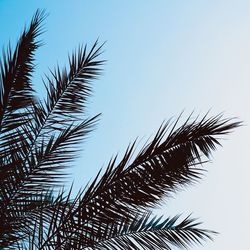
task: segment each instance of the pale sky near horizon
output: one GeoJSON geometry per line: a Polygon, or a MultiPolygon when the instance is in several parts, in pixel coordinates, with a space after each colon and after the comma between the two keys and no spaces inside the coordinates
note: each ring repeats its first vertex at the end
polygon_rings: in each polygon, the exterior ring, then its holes
{"type": "Polygon", "coordinates": [[[185,0],[172,1],[168,0],[154,1],[104,1],[90,0],[60,1],[0,0],[0,48],[10,41],[13,45],[24,26],[29,21],[37,8],[45,8],[49,15],[45,22],[46,31],[42,36],[45,45],[37,52],[37,70],[34,77],[34,84],[39,93],[43,91],[41,77],[57,64],[66,65],[68,53],[82,43],[92,44],[98,37],[101,42],[106,41],[102,58],[107,59],[102,76],[94,84],[94,93],[90,100],[88,112],[93,115],[102,111],[102,116],[98,126],[84,145],[84,151],[71,170],[75,181],[75,190],[85,185],[88,180],[93,179],[99,169],[106,166],[111,156],[124,153],[127,145],[137,137],[145,139],[154,134],[163,120],[178,116],[184,109],[186,117],[194,110],[194,114],[204,114],[211,109],[211,115],[224,112],[226,117],[237,117],[244,122],[244,126],[236,130],[222,141],[223,147],[214,152],[212,162],[206,165],[207,173],[201,182],[178,193],[164,205],[161,212],[167,215],[184,214],[184,216],[190,213],[204,222],[204,227],[220,232],[213,242],[204,243],[204,247],[196,246],[191,249],[236,250],[248,250],[248,233],[250,221],[250,194],[249,170],[250,114],[249,109],[250,91],[250,0],[185,0]]]}

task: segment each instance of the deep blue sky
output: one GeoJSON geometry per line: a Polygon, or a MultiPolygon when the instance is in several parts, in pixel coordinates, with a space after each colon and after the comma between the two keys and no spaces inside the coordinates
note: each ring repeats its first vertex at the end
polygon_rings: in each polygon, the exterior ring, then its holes
{"type": "Polygon", "coordinates": [[[7,44],[9,39],[13,45],[24,26],[28,23],[37,8],[45,8],[49,14],[45,24],[46,31],[42,37],[45,44],[37,54],[37,71],[34,77],[34,84],[39,93],[44,93],[40,78],[57,64],[66,65],[68,53],[82,43],[92,44],[99,36],[99,41],[106,41],[105,51],[102,57],[107,60],[103,75],[94,84],[94,94],[89,103],[88,114],[103,113],[99,126],[85,144],[83,153],[72,169],[76,190],[90,179],[94,177],[100,167],[105,167],[111,156],[117,153],[122,154],[128,144],[138,136],[144,140],[153,134],[164,119],[177,116],[184,109],[187,117],[194,109],[196,114],[203,114],[212,108],[211,115],[224,111],[227,117],[237,116],[246,124],[223,142],[224,147],[219,149],[214,155],[213,163],[206,166],[209,171],[200,184],[179,193],[164,206],[164,213],[174,214],[184,212],[188,214],[193,211],[194,216],[201,217],[206,226],[221,233],[214,242],[192,249],[247,249],[248,231],[250,220],[249,174],[248,159],[250,135],[249,131],[250,67],[250,1],[246,0],[172,1],[168,0],[156,1],[104,1],[90,0],[61,1],[57,0],[36,1],[0,0],[0,48],[7,44]]]}

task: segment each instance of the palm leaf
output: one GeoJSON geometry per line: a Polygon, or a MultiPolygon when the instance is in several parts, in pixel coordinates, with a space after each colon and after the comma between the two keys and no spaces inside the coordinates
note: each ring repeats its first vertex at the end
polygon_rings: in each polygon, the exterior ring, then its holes
{"type": "Polygon", "coordinates": [[[208,239],[212,240],[211,234],[217,234],[213,231],[197,228],[201,224],[194,219],[190,218],[190,216],[179,222],[181,216],[176,216],[172,218],[162,219],[162,217],[158,217],[150,218],[150,212],[136,218],[128,224],[126,223],[121,223],[117,225],[110,225],[111,230],[109,230],[110,234],[105,234],[102,239],[101,239],[88,249],[99,250],[107,249],[114,250],[126,249],[131,250],[139,250],[143,249],[147,250],[158,249],[163,249],[170,250],[174,247],[182,248],[186,249],[194,244],[201,244],[204,240],[208,239]]]}
{"type": "MultiPolygon", "coordinates": [[[[46,122],[45,129],[60,129],[62,125],[66,125],[79,119],[79,113],[81,116],[85,108],[87,99],[91,93],[91,81],[97,78],[100,73],[100,67],[105,61],[96,59],[100,56],[103,44],[98,47],[98,41],[96,41],[88,53],[87,50],[87,46],[79,48],[77,52],[75,51],[69,59],[69,63],[70,69],[68,73],[66,69],[60,71],[59,68],[51,72],[53,77],[51,79],[47,76],[48,84],[46,87],[47,91],[47,98],[45,101],[45,110],[44,110],[46,122]],[[59,122],[60,126],[57,126],[59,122]]],[[[39,119],[44,121],[44,118],[39,119]]]]}
{"type": "Polygon", "coordinates": [[[31,77],[35,67],[34,62],[34,53],[40,45],[40,42],[37,42],[36,39],[41,33],[41,24],[45,17],[44,11],[38,10],[35,14],[28,29],[24,30],[13,53],[10,47],[8,48],[7,53],[3,53],[3,60],[0,65],[0,84],[1,88],[0,101],[0,123],[1,131],[4,132],[9,129],[3,125],[8,124],[8,121],[5,120],[18,109],[27,107],[31,102],[33,98],[33,90],[31,84],[31,77]]]}
{"type": "Polygon", "coordinates": [[[0,130],[1,134],[0,143],[1,152],[0,150],[1,159],[3,162],[4,156],[9,155],[8,145],[10,144],[11,139],[15,138],[15,129],[17,128],[27,120],[22,118],[27,115],[27,111],[25,109],[34,101],[33,92],[34,92],[31,83],[31,78],[35,68],[34,61],[34,53],[41,44],[35,40],[42,33],[41,24],[45,17],[44,11],[38,10],[35,14],[28,29],[25,29],[19,39],[19,41],[13,53],[10,45],[8,48],[6,53],[3,53],[3,57],[0,63],[0,130]]]}
{"type": "Polygon", "coordinates": [[[166,195],[170,195],[181,187],[199,180],[203,171],[200,166],[205,160],[203,156],[209,157],[211,152],[219,144],[218,137],[226,134],[236,127],[240,125],[240,123],[225,119],[220,116],[209,118],[205,116],[199,121],[195,120],[191,123],[188,119],[183,125],[176,129],[177,123],[174,124],[167,136],[166,135],[168,129],[170,129],[169,123],[161,127],[152,141],[142,149],[132,162],[130,163],[135,144],[128,148],[126,154],[118,165],[116,165],[116,159],[110,161],[109,166],[99,181],[95,180],[89,188],[81,200],[78,208],[74,213],[83,233],[87,231],[92,233],[83,239],[87,245],[99,239],[100,235],[106,234],[108,230],[107,225],[112,225],[127,218],[127,223],[131,219],[141,210],[142,212],[156,206],[166,195]]]}
{"type": "Polygon", "coordinates": [[[84,231],[85,235],[81,233],[74,224],[69,223],[72,216],[71,210],[74,210],[80,200],[80,194],[71,203],[68,195],[64,203],[57,203],[65,205],[60,205],[50,213],[50,216],[41,215],[39,224],[36,224],[33,231],[30,235],[30,242],[24,242],[21,249],[30,249],[31,246],[41,250],[54,249],[79,249],[98,250],[109,249],[118,250],[122,249],[141,250],[163,249],[170,250],[174,247],[182,248],[186,249],[195,244],[201,244],[206,240],[212,240],[212,235],[218,234],[216,232],[209,230],[198,228],[201,223],[194,219],[188,217],[182,220],[177,216],[165,219],[156,216],[152,218],[151,213],[138,214],[133,220],[128,221],[124,220],[113,224],[106,224],[107,231],[95,241],[84,245],[84,238],[89,237],[92,231],[84,231]]]}

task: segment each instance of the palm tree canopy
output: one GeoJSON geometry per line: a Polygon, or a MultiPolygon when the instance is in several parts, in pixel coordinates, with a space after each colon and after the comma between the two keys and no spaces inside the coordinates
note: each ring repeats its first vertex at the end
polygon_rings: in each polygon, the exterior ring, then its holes
{"type": "Polygon", "coordinates": [[[35,68],[34,53],[41,44],[36,38],[42,33],[42,24],[46,16],[44,11],[37,10],[28,28],[23,31],[14,50],[9,46],[3,55],[0,65],[0,198],[0,247],[8,249],[14,248],[23,249],[170,249],[174,246],[186,248],[194,243],[201,243],[206,239],[211,239],[215,232],[199,228],[200,223],[190,217],[182,219],[178,216],[171,218],[153,217],[151,211],[157,205],[161,203],[162,199],[179,189],[197,181],[201,178],[204,170],[202,164],[209,161],[212,152],[220,144],[219,139],[240,125],[240,122],[224,119],[222,115],[211,117],[206,116],[194,119],[190,117],[180,126],[180,117],[175,121],[171,120],[162,124],[153,139],[136,154],[136,141],[129,146],[121,160],[116,157],[111,159],[106,169],[100,171],[92,183],[72,198],[71,191],[66,192],[62,183],[66,175],[63,170],[71,165],[72,161],[79,153],[79,144],[93,131],[100,114],[90,117],[83,116],[88,99],[92,92],[92,81],[100,75],[104,60],[99,59],[103,46],[96,41],[90,49],[85,46],[80,46],[69,59],[69,70],[57,68],[45,79],[46,96],[44,100],[36,98],[31,78],[35,68]]]}

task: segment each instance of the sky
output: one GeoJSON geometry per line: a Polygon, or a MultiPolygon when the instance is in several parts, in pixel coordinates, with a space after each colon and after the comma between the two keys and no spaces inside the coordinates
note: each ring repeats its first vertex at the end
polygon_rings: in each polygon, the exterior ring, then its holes
{"type": "Polygon", "coordinates": [[[89,102],[88,114],[93,115],[101,112],[102,116],[97,128],[83,146],[84,150],[72,169],[75,186],[75,190],[86,185],[87,181],[93,179],[100,168],[106,166],[111,157],[118,153],[122,155],[129,143],[138,137],[143,141],[153,135],[163,121],[179,115],[183,110],[186,117],[193,111],[197,115],[205,114],[209,109],[211,116],[223,112],[226,117],[237,117],[244,122],[243,126],[225,138],[222,142],[223,146],[213,153],[212,163],[206,164],[207,174],[200,183],[176,194],[162,206],[160,213],[171,215],[182,213],[186,215],[191,213],[205,223],[203,226],[220,232],[213,242],[205,242],[204,247],[198,246],[191,248],[195,250],[247,249],[250,214],[249,150],[250,132],[249,128],[250,120],[249,104],[250,92],[250,1],[246,0],[179,0],[175,1],[165,0],[150,1],[142,0],[132,1],[96,0],[86,1],[82,0],[66,1],[0,0],[0,47],[15,43],[25,24],[28,24],[37,7],[45,9],[49,14],[44,26],[46,31],[42,36],[44,44],[37,53],[37,69],[33,79],[37,92],[43,96],[44,90],[41,79],[52,68],[57,64],[63,66],[67,64],[67,55],[80,44],[92,44],[98,37],[100,42],[106,42],[102,58],[107,60],[100,79],[94,82],[94,93],[89,102]]]}

